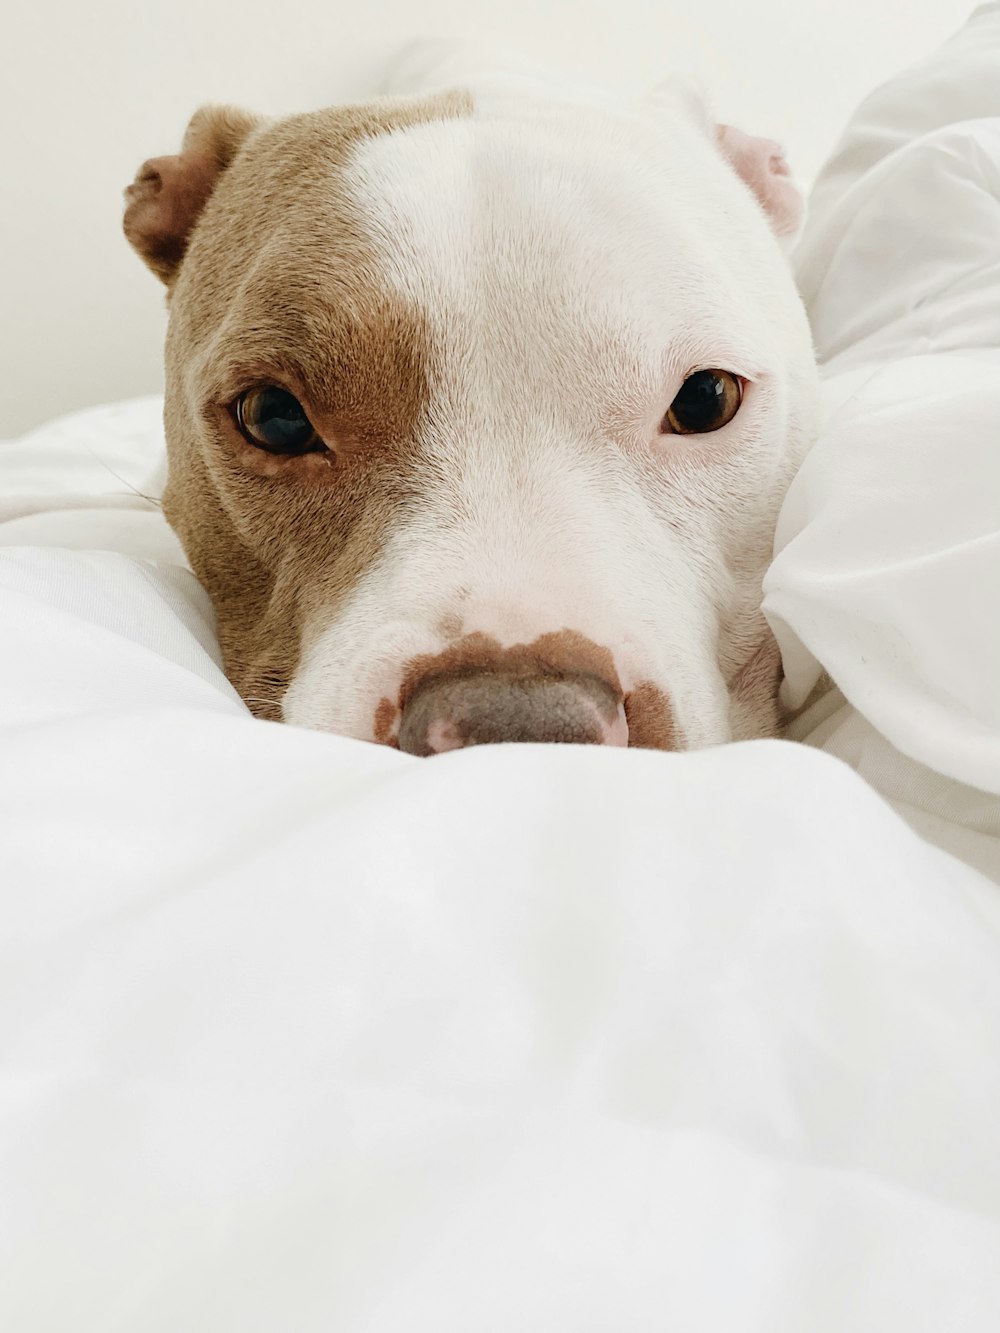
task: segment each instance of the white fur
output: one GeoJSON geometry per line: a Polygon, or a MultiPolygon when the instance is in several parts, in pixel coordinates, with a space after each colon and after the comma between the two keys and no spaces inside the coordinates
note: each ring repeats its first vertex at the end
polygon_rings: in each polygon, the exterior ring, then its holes
{"type": "Polygon", "coordinates": [[[421,428],[425,481],[422,504],[335,613],[308,627],[301,665],[283,701],[285,720],[371,739],[376,705],[397,698],[403,664],[416,653],[439,651],[457,636],[441,620],[459,616],[462,634],[483,630],[508,647],[566,627],[612,649],[624,690],[648,680],[666,692],[686,746],[726,741],[733,733],[726,684],[763,635],[759,590],[783,493],[814,433],[815,372],[807,323],[782,255],[763,214],[681,97],[629,108],[492,82],[477,95],[473,118],[437,121],[367,141],[357,152],[350,178],[354,203],[372,237],[386,286],[426,313],[431,333],[432,399],[421,428]],[[731,423],[712,435],[659,435],[658,426],[687,374],[706,367],[727,369],[750,380],[742,408],[731,423]]]}

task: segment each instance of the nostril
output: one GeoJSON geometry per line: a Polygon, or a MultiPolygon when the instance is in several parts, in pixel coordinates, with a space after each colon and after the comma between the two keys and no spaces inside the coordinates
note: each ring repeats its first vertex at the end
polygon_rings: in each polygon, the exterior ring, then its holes
{"type": "Polygon", "coordinates": [[[463,748],[466,743],[459,727],[450,719],[439,717],[431,719],[426,731],[426,745],[429,753],[442,753],[459,748],[463,748]]]}
{"type": "Polygon", "coordinates": [[[508,675],[491,671],[478,671],[470,674],[433,676],[418,685],[403,708],[399,736],[399,749],[422,756],[480,744],[507,742],[530,742],[628,745],[628,730],[622,701],[607,683],[589,675],[547,676],[508,675]]]}

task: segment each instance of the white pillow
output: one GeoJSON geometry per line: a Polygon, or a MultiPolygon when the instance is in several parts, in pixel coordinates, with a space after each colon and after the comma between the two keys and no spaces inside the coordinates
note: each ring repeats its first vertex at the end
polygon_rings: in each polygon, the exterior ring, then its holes
{"type": "Polygon", "coordinates": [[[966,27],[936,54],[877,91],[860,107],[817,185],[796,265],[824,365],[825,428],[793,484],[780,518],[764,606],[784,652],[787,703],[797,708],[811,695],[824,668],[858,711],[903,754],[948,777],[993,793],[1000,792],[1000,305],[1000,3],[979,8],[966,27]]]}

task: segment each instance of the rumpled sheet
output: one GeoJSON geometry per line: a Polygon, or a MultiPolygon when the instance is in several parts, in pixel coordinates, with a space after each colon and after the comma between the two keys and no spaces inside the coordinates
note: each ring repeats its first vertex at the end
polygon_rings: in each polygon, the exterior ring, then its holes
{"type": "Polygon", "coordinates": [[[782,646],[789,706],[821,696],[789,733],[844,759],[871,781],[920,832],[1000,881],[1000,558],[1000,78],[1000,3],[978,7],[966,26],[942,49],[872,94],[859,108],[811,193],[809,221],[795,261],[824,373],[825,428],[790,489],[778,526],[776,558],[765,580],[764,607],[782,646]],[[839,688],[822,695],[823,671],[839,688]]]}
{"type": "Polygon", "coordinates": [[[782,641],[799,743],[759,742],[682,755],[576,747],[498,746],[418,760],[388,749],[253,720],[221,673],[210,606],[153,505],[161,442],[155,400],[80,414],[0,449],[0,893],[0,1328],[26,1333],[314,1333],[560,1333],[682,1330],[686,1333],[997,1333],[1000,1309],[1000,890],[980,870],[999,874],[996,578],[1000,491],[997,242],[1000,5],[980,8],[965,34],[863,106],[819,185],[798,265],[826,365],[827,429],[788,495],[766,605],[782,641]],[[916,225],[906,182],[924,202],[916,225]]]}

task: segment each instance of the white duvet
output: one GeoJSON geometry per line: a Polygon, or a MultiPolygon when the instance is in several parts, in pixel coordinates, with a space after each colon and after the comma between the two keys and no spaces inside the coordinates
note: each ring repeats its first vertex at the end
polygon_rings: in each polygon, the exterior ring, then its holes
{"type": "Polygon", "coordinates": [[[220,671],[209,606],[159,515],[133,492],[153,487],[163,442],[153,399],[80,413],[0,448],[0,900],[0,1329],[17,1333],[765,1333],[996,1333],[1000,1322],[1000,450],[1000,4],[988,4],[944,50],[874,95],[858,112],[816,188],[798,265],[826,374],[827,426],[785,503],[765,604],[783,646],[798,743],[760,742],[683,755],[576,747],[488,746],[422,761],[388,749],[252,720],[220,671]]]}

